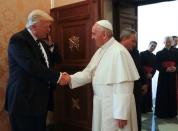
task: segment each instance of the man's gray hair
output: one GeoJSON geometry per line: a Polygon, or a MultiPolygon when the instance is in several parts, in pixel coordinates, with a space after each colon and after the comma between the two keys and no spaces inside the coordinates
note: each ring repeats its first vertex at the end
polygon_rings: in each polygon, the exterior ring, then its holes
{"type": "Polygon", "coordinates": [[[166,36],[164,39],[164,43],[171,42],[172,45],[173,43],[173,37],[171,36],[166,36]]]}
{"type": "Polygon", "coordinates": [[[28,19],[26,24],[26,28],[29,28],[30,27],[36,23],[37,23],[41,20],[44,20],[53,22],[53,18],[48,14],[45,12],[41,10],[40,10],[36,9],[38,10],[34,10],[28,15],[28,19]]]}
{"type": "Polygon", "coordinates": [[[131,36],[129,35],[135,34],[136,36],[137,33],[134,29],[130,28],[126,28],[122,30],[120,34],[120,40],[124,39],[122,38],[127,38],[131,36]]]}

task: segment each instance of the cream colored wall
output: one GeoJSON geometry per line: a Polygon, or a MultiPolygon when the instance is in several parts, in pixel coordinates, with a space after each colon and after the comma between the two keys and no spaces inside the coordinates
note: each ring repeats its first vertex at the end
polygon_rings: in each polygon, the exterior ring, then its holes
{"type": "Polygon", "coordinates": [[[70,4],[82,1],[87,1],[85,0],[54,0],[54,7],[58,7],[70,4]]]}
{"type": "Polygon", "coordinates": [[[8,75],[7,48],[9,39],[12,34],[24,28],[26,21],[27,14],[32,10],[35,9],[41,9],[46,11],[49,12],[50,6],[50,0],[35,0],[35,3],[34,0],[0,0],[0,46],[0,130],[3,131],[9,131],[10,129],[8,122],[8,118],[3,108],[4,106],[4,100],[8,75]]]}
{"type": "Polygon", "coordinates": [[[112,1],[110,0],[104,0],[104,19],[108,19],[111,23],[113,22],[112,13],[112,1]]]}

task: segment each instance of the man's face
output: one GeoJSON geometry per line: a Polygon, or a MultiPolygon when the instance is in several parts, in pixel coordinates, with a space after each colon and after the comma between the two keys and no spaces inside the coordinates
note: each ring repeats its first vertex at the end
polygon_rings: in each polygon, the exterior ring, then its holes
{"type": "Polygon", "coordinates": [[[46,38],[49,32],[50,32],[51,22],[47,21],[41,21],[37,23],[34,25],[35,34],[38,39],[42,39],[46,38]]]}
{"type": "Polygon", "coordinates": [[[167,47],[171,47],[173,42],[169,39],[168,38],[165,42],[165,46],[167,47]]]}
{"type": "Polygon", "coordinates": [[[158,44],[152,43],[151,42],[149,49],[152,53],[155,49],[157,45],[158,44]]]}
{"type": "Polygon", "coordinates": [[[95,41],[96,46],[101,47],[103,45],[104,41],[103,40],[104,36],[104,32],[105,31],[101,30],[101,28],[98,28],[100,27],[96,24],[95,24],[92,29],[92,39],[96,40],[95,41]]]}
{"type": "Polygon", "coordinates": [[[178,44],[178,37],[176,38],[175,38],[174,42],[176,47],[178,44]]]}
{"type": "Polygon", "coordinates": [[[131,34],[126,40],[127,47],[130,49],[133,49],[136,45],[136,35],[135,34],[131,34]]]}

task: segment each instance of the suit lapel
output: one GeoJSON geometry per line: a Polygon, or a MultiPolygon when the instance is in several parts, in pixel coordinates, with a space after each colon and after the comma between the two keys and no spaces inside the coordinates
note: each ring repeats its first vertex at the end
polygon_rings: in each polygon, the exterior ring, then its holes
{"type": "Polygon", "coordinates": [[[22,33],[23,33],[25,38],[28,42],[28,44],[30,44],[32,46],[38,46],[36,42],[29,32],[28,31],[27,29],[24,29],[22,33]]]}
{"type": "MultiPolygon", "coordinates": [[[[47,66],[45,62],[45,59],[40,48],[39,48],[38,44],[31,35],[28,31],[29,30],[25,29],[22,31],[24,38],[25,36],[25,40],[27,40],[27,44],[29,44],[29,45],[32,49],[35,54],[35,58],[36,57],[46,66],[47,66]]],[[[45,50],[46,52],[46,49],[45,50]]]]}

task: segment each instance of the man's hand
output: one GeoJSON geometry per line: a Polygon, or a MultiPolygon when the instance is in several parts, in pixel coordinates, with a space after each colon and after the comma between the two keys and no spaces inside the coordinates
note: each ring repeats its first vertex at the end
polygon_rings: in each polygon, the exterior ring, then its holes
{"type": "Polygon", "coordinates": [[[175,72],[176,71],[176,67],[175,66],[171,66],[167,68],[167,72],[175,72]]]}
{"type": "Polygon", "coordinates": [[[141,89],[142,95],[145,95],[148,91],[148,86],[149,85],[146,84],[142,85],[141,89]]]}
{"type": "Polygon", "coordinates": [[[65,72],[63,72],[61,77],[58,83],[59,84],[62,86],[64,86],[68,84],[69,84],[69,83],[71,79],[69,74],[65,72]]]}
{"type": "Polygon", "coordinates": [[[50,35],[48,34],[47,38],[48,40],[47,44],[48,42],[48,46],[52,46],[54,44],[50,35]]]}
{"type": "Polygon", "coordinates": [[[146,74],[147,79],[151,79],[152,78],[152,74],[151,73],[147,73],[149,74],[146,74]]]}
{"type": "Polygon", "coordinates": [[[127,120],[125,120],[117,119],[116,122],[117,120],[117,124],[118,128],[124,128],[127,124],[127,120]]]}

